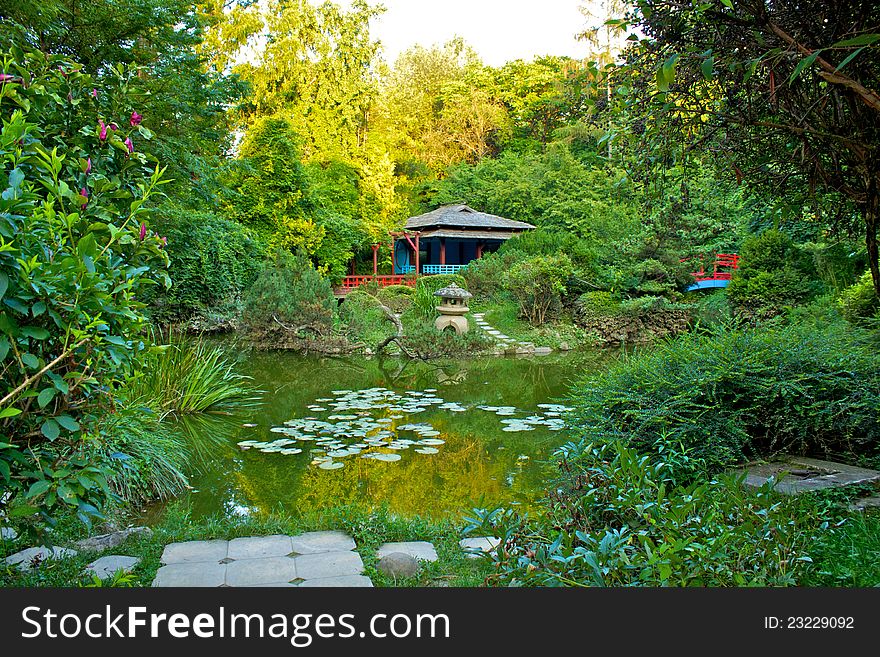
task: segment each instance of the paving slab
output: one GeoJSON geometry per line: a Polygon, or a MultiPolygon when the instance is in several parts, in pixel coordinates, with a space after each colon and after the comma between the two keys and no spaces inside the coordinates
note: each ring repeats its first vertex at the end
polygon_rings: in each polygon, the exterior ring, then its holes
{"type": "Polygon", "coordinates": [[[274,557],[236,560],[227,565],[225,582],[227,586],[237,587],[250,586],[280,582],[290,582],[298,577],[296,562],[294,558],[284,556],[282,557],[274,557]]]}
{"type": "Polygon", "coordinates": [[[43,561],[75,556],[78,554],[76,550],[60,547],[55,547],[49,548],[45,546],[33,547],[22,550],[5,558],[5,563],[11,566],[16,565],[20,571],[26,571],[34,567],[43,561]]]}
{"type": "Polygon", "coordinates": [[[302,555],[326,552],[345,551],[354,550],[356,546],[355,541],[346,533],[339,531],[321,531],[319,532],[311,532],[291,537],[292,539],[292,551],[302,555]]]}
{"type": "Polygon", "coordinates": [[[140,562],[140,558],[118,555],[110,555],[101,557],[89,564],[86,568],[87,572],[97,575],[101,580],[108,579],[120,570],[126,573],[131,572],[136,565],[140,562]]]}
{"type": "Polygon", "coordinates": [[[193,541],[169,544],[165,547],[161,560],[163,564],[218,562],[226,558],[228,554],[228,541],[222,540],[212,540],[210,541],[193,541]]]}
{"type": "Polygon", "coordinates": [[[223,564],[207,562],[183,562],[163,566],[158,570],[152,585],[154,587],[219,587],[225,584],[227,566],[223,564]]]}
{"type": "Polygon", "coordinates": [[[10,527],[0,527],[0,539],[10,541],[15,540],[18,536],[18,532],[14,528],[10,527]]]}
{"type": "Polygon", "coordinates": [[[462,539],[459,543],[468,558],[477,558],[483,554],[491,552],[499,545],[500,539],[496,537],[473,537],[462,539]]]}
{"type": "Polygon", "coordinates": [[[420,541],[404,542],[385,543],[377,550],[377,557],[380,559],[389,554],[397,552],[407,554],[417,559],[425,561],[433,562],[438,560],[438,556],[434,547],[430,542],[420,541]]]}
{"type": "Polygon", "coordinates": [[[349,551],[342,551],[338,552],[328,552],[302,555],[295,558],[297,576],[305,580],[334,577],[348,575],[358,575],[362,573],[364,568],[362,560],[358,553],[349,551]]]}
{"type": "Polygon", "coordinates": [[[299,588],[330,587],[374,587],[373,583],[368,577],[361,575],[343,575],[345,576],[328,577],[308,579],[299,584],[299,588]]]}
{"type": "Polygon", "coordinates": [[[289,555],[293,550],[291,537],[283,535],[270,535],[272,536],[236,538],[229,541],[228,551],[226,558],[235,560],[274,557],[283,557],[289,555]]]}

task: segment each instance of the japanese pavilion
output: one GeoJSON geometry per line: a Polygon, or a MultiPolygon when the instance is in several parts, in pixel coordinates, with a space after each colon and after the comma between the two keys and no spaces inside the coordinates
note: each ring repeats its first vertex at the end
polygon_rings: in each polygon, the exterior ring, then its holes
{"type": "Polygon", "coordinates": [[[348,291],[366,283],[375,282],[382,286],[415,283],[413,275],[425,275],[455,273],[486,253],[496,251],[506,240],[535,227],[531,224],[477,211],[464,204],[442,206],[430,212],[408,219],[402,232],[391,233],[392,275],[378,275],[378,256],[380,244],[373,244],[373,275],[351,275],[344,278],[342,284],[336,291],[337,296],[344,296],[348,291]]]}

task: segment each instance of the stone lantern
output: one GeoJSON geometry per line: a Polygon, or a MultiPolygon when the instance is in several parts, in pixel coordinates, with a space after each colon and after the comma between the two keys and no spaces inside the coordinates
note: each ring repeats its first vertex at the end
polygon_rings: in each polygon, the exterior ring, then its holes
{"type": "Polygon", "coordinates": [[[441,304],[436,308],[440,314],[435,321],[435,327],[438,331],[453,330],[460,335],[467,333],[469,329],[468,321],[465,316],[469,311],[467,304],[467,299],[471,298],[472,294],[453,283],[452,284],[435,292],[434,296],[441,297],[441,304]]]}

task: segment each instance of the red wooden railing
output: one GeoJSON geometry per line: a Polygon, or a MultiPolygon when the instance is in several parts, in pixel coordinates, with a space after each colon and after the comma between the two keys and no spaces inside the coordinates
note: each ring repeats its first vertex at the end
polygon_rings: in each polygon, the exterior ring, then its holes
{"type": "Polygon", "coordinates": [[[357,287],[375,282],[380,287],[387,287],[393,285],[404,285],[414,287],[416,283],[416,279],[412,276],[400,275],[356,275],[344,277],[341,285],[336,290],[337,294],[346,294],[357,287]]]}

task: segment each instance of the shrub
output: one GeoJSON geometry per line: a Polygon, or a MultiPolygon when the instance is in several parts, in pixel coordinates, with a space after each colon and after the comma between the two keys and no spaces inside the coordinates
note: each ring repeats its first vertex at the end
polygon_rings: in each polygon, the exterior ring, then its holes
{"type": "Polygon", "coordinates": [[[413,303],[415,293],[415,289],[411,287],[403,285],[393,285],[384,288],[380,288],[378,295],[379,300],[398,314],[405,312],[413,303]]]}
{"type": "Polygon", "coordinates": [[[506,275],[504,285],[520,306],[520,316],[536,327],[544,323],[550,310],[561,303],[561,297],[566,291],[566,282],[571,275],[573,270],[570,258],[564,254],[552,256],[536,256],[515,264],[506,275]]]}
{"type": "Polygon", "coordinates": [[[376,296],[362,286],[352,291],[346,296],[339,309],[339,315],[349,339],[354,342],[363,342],[372,348],[392,332],[393,328],[378,305],[376,296]]]}
{"type": "Polygon", "coordinates": [[[252,332],[287,330],[291,328],[308,329],[320,335],[329,333],[333,326],[337,305],[330,283],[313,268],[307,258],[301,255],[294,256],[280,251],[274,261],[263,268],[254,284],[245,295],[242,323],[252,332]]]}
{"type": "Polygon", "coordinates": [[[702,472],[716,473],[735,462],[784,450],[819,454],[875,444],[880,435],[877,410],[880,406],[880,359],[864,334],[839,321],[832,325],[805,325],[747,330],[723,329],[712,335],[683,335],[660,346],[656,350],[626,358],[602,373],[582,380],[574,387],[575,424],[583,435],[596,440],[619,441],[657,459],[672,450],[683,460],[677,479],[686,482],[702,472]]]}
{"type": "Polygon", "coordinates": [[[477,299],[486,300],[496,296],[504,287],[505,275],[515,264],[526,257],[524,253],[513,250],[509,250],[502,253],[488,253],[481,258],[473,261],[463,270],[467,283],[467,288],[477,299]]]}
{"type": "Polygon", "coordinates": [[[620,444],[569,444],[561,450],[563,476],[544,503],[547,513],[530,522],[514,512],[476,510],[466,531],[476,534],[502,537],[501,548],[495,558],[498,583],[511,585],[578,586],[775,586],[796,584],[798,575],[805,570],[812,531],[820,524],[815,517],[797,512],[795,499],[782,500],[768,487],[751,494],[730,477],[683,487],[669,486],[667,464],[655,462],[620,444]]]}
{"type": "Polygon", "coordinates": [[[857,324],[871,323],[865,321],[877,318],[880,311],[880,302],[874,290],[870,272],[865,272],[858,282],[844,290],[840,295],[838,302],[841,313],[847,320],[857,324]]]}
{"type": "Polygon", "coordinates": [[[741,250],[742,264],[735,273],[728,289],[729,298],[741,313],[760,318],[771,317],[778,314],[786,307],[799,305],[808,301],[818,292],[820,285],[816,277],[812,258],[796,246],[788,235],[772,228],[759,235],[746,239],[741,250]]]}
{"type": "Polygon", "coordinates": [[[170,261],[169,273],[173,284],[170,289],[151,294],[149,298],[152,318],[161,322],[176,322],[210,314],[233,315],[238,313],[242,293],[254,283],[266,254],[266,245],[258,233],[236,222],[221,218],[211,213],[187,211],[166,207],[161,212],[161,224],[168,239],[168,250],[170,261]]]}
{"type": "Polygon", "coordinates": [[[415,326],[409,327],[403,341],[407,349],[422,359],[443,358],[454,358],[479,352],[490,348],[495,344],[477,332],[471,331],[461,336],[451,331],[437,331],[433,325],[420,324],[415,326]]]}
{"type": "Polygon", "coordinates": [[[90,450],[107,408],[113,404],[117,385],[143,344],[138,338],[145,321],[141,300],[145,287],[167,281],[164,241],[147,227],[147,207],[162,181],[162,171],[137,147],[153,135],[146,127],[131,119],[133,107],[125,89],[137,71],[120,66],[105,85],[83,72],[79,65],[62,57],[13,50],[3,56],[2,71],[7,77],[0,87],[0,108],[4,117],[0,145],[4,189],[0,203],[0,363],[0,444],[0,478],[4,492],[2,505],[11,499],[17,514],[39,514],[48,521],[62,510],[75,511],[85,521],[98,514],[111,493],[106,480],[110,465],[90,450]]]}

